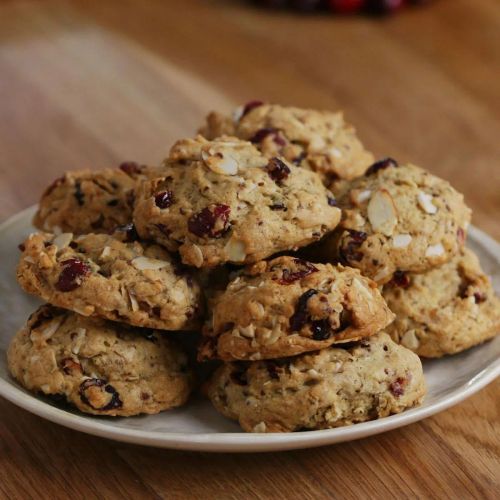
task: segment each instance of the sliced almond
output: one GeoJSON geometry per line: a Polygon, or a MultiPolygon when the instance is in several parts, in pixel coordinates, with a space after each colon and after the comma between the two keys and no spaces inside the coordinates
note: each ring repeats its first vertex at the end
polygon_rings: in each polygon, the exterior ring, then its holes
{"type": "Polygon", "coordinates": [[[247,256],[246,251],[246,247],[244,243],[240,240],[235,239],[231,238],[226,245],[224,249],[227,256],[230,261],[235,262],[243,262],[247,256]]]}
{"type": "Polygon", "coordinates": [[[412,239],[411,235],[407,234],[398,234],[393,237],[393,247],[396,248],[405,248],[411,243],[412,239]]]}
{"type": "Polygon", "coordinates": [[[129,300],[130,300],[131,309],[135,312],[139,310],[139,306],[136,298],[134,294],[129,290],[127,290],[129,300]]]}
{"type": "Polygon", "coordinates": [[[356,198],[356,203],[361,204],[371,198],[372,192],[371,190],[364,190],[360,191],[357,191],[356,198]]]}
{"type": "Polygon", "coordinates": [[[420,343],[415,331],[416,330],[408,330],[402,337],[400,342],[404,346],[411,350],[415,350],[419,348],[420,343]]]}
{"type": "Polygon", "coordinates": [[[252,432],[257,433],[265,433],[267,428],[266,423],[262,421],[253,427],[252,432]]]}
{"type": "Polygon", "coordinates": [[[193,244],[191,248],[191,256],[193,259],[193,265],[196,267],[201,267],[204,261],[204,258],[203,253],[200,247],[194,244],[193,244]]]}
{"type": "Polygon", "coordinates": [[[439,243],[435,245],[431,245],[427,247],[425,255],[427,257],[431,257],[440,256],[444,254],[445,250],[442,244],[440,243],[439,243]]]}
{"type": "Polygon", "coordinates": [[[430,195],[420,190],[417,196],[419,206],[427,213],[430,214],[434,214],[437,212],[437,208],[433,203],[433,199],[432,195],[430,195]]]}
{"type": "Polygon", "coordinates": [[[325,148],[326,144],[324,139],[319,135],[314,135],[309,143],[309,147],[310,151],[315,152],[319,152],[323,150],[325,148]]]}
{"type": "Polygon", "coordinates": [[[111,248],[109,246],[105,246],[102,251],[100,257],[102,259],[106,258],[110,255],[111,251],[111,248]]]}
{"type": "Polygon", "coordinates": [[[386,267],[385,267],[378,271],[378,272],[373,278],[374,281],[378,282],[391,274],[390,270],[386,267]]]}
{"type": "Polygon", "coordinates": [[[233,110],[232,114],[232,118],[234,123],[238,123],[242,117],[244,112],[244,106],[242,105],[240,105],[233,110]]]}
{"type": "Polygon", "coordinates": [[[238,161],[232,156],[226,152],[220,151],[212,155],[208,152],[202,150],[202,158],[209,169],[218,174],[227,175],[236,175],[238,172],[238,161]]]}
{"type": "Polygon", "coordinates": [[[148,258],[149,257],[140,256],[140,257],[133,258],[131,262],[134,267],[139,270],[158,270],[163,268],[169,265],[169,263],[165,261],[161,260],[148,258]]]}
{"type": "Polygon", "coordinates": [[[340,158],[342,157],[342,153],[341,150],[335,147],[331,147],[330,149],[329,147],[328,153],[332,156],[336,158],[340,158]]]}
{"type": "Polygon", "coordinates": [[[387,236],[391,236],[397,223],[397,214],[395,205],[391,196],[386,190],[381,189],[373,194],[367,207],[368,218],[372,227],[375,232],[380,232],[387,236]]]}
{"type": "Polygon", "coordinates": [[[53,239],[52,244],[53,244],[59,248],[57,249],[62,249],[68,246],[71,242],[73,238],[73,233],[61,233],[61,234],[57,236],[53,239]]]}
{"type": "Polygon", "coordinates": [[[49,325],[39,331],[39,332],[44,340],[46,340],[50,338],[57,330],[61,324],[62,320],[63,319],[53,319],[49,324],[49,325]]]}
{"type": "Polygon", "coordinates": [[[254,338],[255,336],[255,326],[252,324],[249,325],[245,327],[240,327],[239,330],[241,336],[248,338],[254,338]]]}

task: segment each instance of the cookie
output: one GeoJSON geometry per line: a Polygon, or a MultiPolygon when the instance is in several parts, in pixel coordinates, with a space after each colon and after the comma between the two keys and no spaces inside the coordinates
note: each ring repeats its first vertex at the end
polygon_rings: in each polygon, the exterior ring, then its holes
{"type": "Polygon", "coordinates": [[[363,274],[382,284],[390,281],[395,271],[422,272],[445,263],[458,253],[464,244],[471,214],[470,210],[464,203],[463,196],[453,189],[449,183],[412,164],[400,166],[392,159],[385,159],[373,165],[365,175],[349,183],[343,183],[342,189],[336,192],[338,204],[343,213],[341,222],[335,234],[327,238],[322,250],[322,255],[328,259],[337,259],[346,264],[360,269],[363,274]]]}
{"type": "Polygon", "coordinates": [[[279,360],[225,363],[215,372],[206,389],[208,396],[217,410],[225,416],[238,421],[246,432],[285,432],[331,428],[372,420],[400,412],[421,403],[426,391],[420,358],[409,350],[393,342],[387,334],[380,333],[360,342],[336,345],[316,352],[279,360]]]}
{"type": "Polygon", "coordinates": [[[117,226],[131,222],[134,189],[140,180],[156,175],[157,169],[138,165],[131,162],[124,163],[117,169],[90,170],[70,171],[54,181],[45,191],[40,201],[38,210],[35,215],[33,221],[34,226],[41,230],[58,234],[62,232],[71,232],[75,234],[96,233],[106,233],[112,230],[117,226]]]}
{"type": "Polygon", "coordinates": [[[23,251],[17,270],[17,279],[23,289],[57,306],[72,310],[84,316],[95,316],[139,326],[169,330],[187,330],[197,326],[202,309],[202,301],[200,288],[194,277],[185,269],[180,267],[165,249],[157,245],[137,242],[125,243],[105,234],[91,234],[74,237],[71,233],[63,233],[58,236],[46,233],[38,233],[30,236],[22,245],[23,251]]]}
{"type": "Polygon", "coordinates": [[[472,251],[464,249],[460,254],[444,265],[422,274],[399,274],[395,280],[384,286],[383,294],[390,308],[396,315],[396,320],[385,329],[393,339],[421,356],[433,358],[462,351],[487,340],[500,332],[500,301],[497,297],[488,278],[481,269],[478,259],[472,251]]]}
{"type": "Polygon", "coordinates": [[[354,127],[345,123],[342,112],[321,111],[266,104],[259,101],[253,101],[236,109],[231,118],[214,111],[207,116],[206,123],[200,130],[201,134],[211,140],[224,135],[229,135],[253,142],[266,157],[282,156],[293,164],[312,170],[319,174],[327,185],[338,179],[352,179],[363,174],[366,169],[373,163],[373,155],[365,149],[356,135],[354,127]]]}
{"type": "Polygon", "coordinates": [[[338,225],[340,213],[332,196],[322,184],[320,178],[313,172],[296,167],[277,157],[268,160],[249,142],[227,137],[212,141],[199,137],[180,141],[175,144],[164,166],[163,177],[142,183],[137,192],[133,221],[141,238],[155,240],[171,251],[179,251],[184,263],[199,268],[216,266],[227,262],[241,264],[256,262],[277,252],[296,249],[319,239],[338,225]]]}
{"type": "Polygon", "coordinates": [[[262,261],[245,270],[227,286],[226,290],[212,299],[212,319],[204,330],[205,340],[200,349],[199,359],[218,358],[224,360],[254,360],[286,357],[327,347],[334,343],[349,341],[373,335],[389,324],[394,316],[385,303],[375,283],[364,277],[356,270],[340,265],[336,266],[311,263],[297,258],[283,256],[270,261],[262,261]]]}
{"type": "Polygon", "coordinates": [[[7,354],[9,371],[16,380],[29,391],[46,395],[58,402],[67,402],[83,412],[95,415],[121,416],[155,413],[185,404],[193,386],[193,376],[185,354],[174,342],[158,331],[136,328],[96,318],[86,318],[75,313],[48,305],[44,305],[31,315],[27,323],[12,339],[7,354]]]}

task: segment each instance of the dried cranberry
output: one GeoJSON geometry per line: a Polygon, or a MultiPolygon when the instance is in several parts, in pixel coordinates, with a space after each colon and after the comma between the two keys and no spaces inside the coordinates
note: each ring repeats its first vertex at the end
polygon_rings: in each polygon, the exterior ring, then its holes
{"type": "Polygon", "coordinates": [[[476,292],[473,294],[475,301],[475,303],[478,304],[483,302],[486,301],[487,297],[486,294],[485,294],[481,292],[476,292]]]}
{"type": "Polygon", "coordinates": [[[141,166],[137,163],[132,161],[127,161],[129,162],[124,162],[119,165],[120,170],[121,170],[125,173],[131,176],[135,175],[140,174],[142,170],[141,166]]]}
{"type": "Polygon", "coordinates": [[[290,318],[290,327],[292,331],[300,331],[305,324],[307,323],[308,319],[307,304],[310,298],[318,293],[318,291],[314,289],[310,289],[301,295],[298,300],[295,310],[294,314],[290,318]]]}
{"type": "Polygon", "coordinates": [[[332,10],[338,13],[346,14],[356,12],[360,10],[364,6],[365,0],[328,0],[329,5],[332,10]]]}
{"type": "Polygon", "coordinates": [[[397,270],[398,271],[395,271],[392,278],[390,282],[391,285],[394,286],[400,287],[405,289],[409,287],[411,283],[411,281],[409,277],[405,272],[397,270]]]}
{"type": "Polygon", "coordinates": [[[380,170],[385,169],[391,167],[398,167],[398,165],[397,161],[389,157],[388,157],[374,163],[366,170],[365,174],[366,176],[371,175],[379,171],[380,170]]]}
{"type": "Polygon", "coordinates": [[[161,209],[165,209],[169,207],[173,204],[174,200],[174,199],[172,191],[167,190],[157,193],[155,196],[155,205],[161,209]]]}
{"type": "Polygon", "coordinates": [[[344,263],[348,264],[349,262],[356,261],[358,262],[362,260],[363,254],[358,251],[359,248],[366,239],[368,235],[364,232],[356,231],[357,230],[347,229],[350,236],[347,245],[343,246],[339,249],[340,258],[344,263]]]}
{"type": "Polygon", "coordinates": [[[264,104],[264,102],[259,100],[253,100],[248,102],[244,105],[242,113],[242,117],[244,116],[254,109],[264,104]]]}
{"type": "Polygon", "coordinates": [[[284,285],[288,285],[309,275],[319,270],[311,263],[301,259],[296,258],[298,259],[294,259],[294,263],[301,269],[292,272],[288,269],[283,269],[281,278],[277,279],[278,283],[284,285]]]}
{"type": "Polygon", "coordinates": [[[328,339],[332,334],[332,329],[330,323],[328,319],[317,320],[312,322],[311,327],[312,335],[314,340],[318,340],[319,341],[328,339]]]}
{"type": "Polygon", "coordinates": [[[391,393],[396,397],[398,397],[404,394],[406,383],[407,385],[407,380],[403,378],[399,377],[394,381],[390,384],[389,388],[391,393]]]}
{"type": "Polygon", "coordinates": [[[279,130],[275,128],[269,127],[267,128],[262,128],[257,131],[250,139],[251,142],[255,144],[261,143],[264,139],[270,135],[273,135],[273,140],[277,145],[281,146],[285,146],[286,142],[283,137],[279,134],[279,130]]]}
{"type": "Polygon", "coordinates": [[[457,239],[460,245],[462,245],[464,244],[466,239],[465,235],[465,231],[461,228],[458,228],[457,233],[457,239]]]}
{"type": "Polygon", "coordinates": [[[24,252],[26,248],[24,244],[25,243],[22,243],[18,245],[18,249],[22,252],[24,252]]]}
{"type": "Polygon", "coordinates": [[[106,382],[104,379],[92,378],[94,379],[86,379],[80,386],[79,390],[80,398],[83,403],[91,407],[92,409],[100,411],[105,411],[114,409],[122,407],[123,405],[118,393],[114,387],[106,382]],[[92,406],[85,393],[87,389],[94,386],[99,387],[103,387],[104,391],[112,395],[110,401],[101,407],[96,407],[92,406]]]}
{"type": "Polygon", "coordinates": [[[283,161],[276,157],[270,159],[266,169],[270,177],[278,184],[279,184],[289,176],[291,172],[290,168],[286,165],[283,161]]]}
{"type": "Polygon", "coordinates": [[[205,208],[200,212],[190,217],[188,221],[188,227],[189,231],[199,237],[204,237],[221,238],[230,228],[229,218],[231,210],[229,206],[222,204],[215,204],[205,208]]]}
{"type": "Polygon", "coordinates": [[[74,196],[79,206],[83,206],[84,202],[85,196],[81,188],[81,184],[80,181],[76,181],[75,184],[75,189],[74,196]]]}
{"type": "Polygon", "coordinates": [[[331,196],[327,196],[327,201],[329,206],[336,207],[338,206],[338,204],[335,198],[331,196]]]}
{"type": "Polygon", "coordinates": [[[55,287],[62,292],[69,292],[79,287],[84,277],[90,273],[90,267],[84,262],[76,258],[72,258],[61,262],[62,269],[55,287]]]}

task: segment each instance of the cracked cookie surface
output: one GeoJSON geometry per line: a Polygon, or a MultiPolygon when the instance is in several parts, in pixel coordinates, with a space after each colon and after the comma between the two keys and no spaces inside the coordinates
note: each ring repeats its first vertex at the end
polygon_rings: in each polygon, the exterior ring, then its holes
{"type": "Polygon", "coordinates": [[[232,116],[226,116],[217,112],[212,112],[207,116],[205,125],[200,129],[200,133],[208,139],[213,139],[225,135],[229,135],[253,142],[266,157],[282,156],[293,164],[312,170],[319,174],[327,185],[338,179],[352,179],[363,174],[373,161],[373,155],[365,149],[356,135],[355,128],[346,123],[341,112],[320,111],[266,104],[255,101],[236,109],[232,116]]]}
{"type": "Polygon", "coordinates": [[[143,413],[152,414],[185,404],[193,386],[193,375],[186,356],[176,343],[158,331],[136,328],[96,318],[86,318],[75,313],[48,305],[44,305],[31,315],[27,323],[12,339],[7,354],[9,371],[14,378],[29,391],[46,395],[61,403],[67,402],[83,412],[96,415],[119,416],[129,416],[143,413]]]}
{"type": "Polygon", "coordinates": [[[242,264],[255,262],[281,251],[296,249],[319,239],[336,226],[340,218],[340,210],[333,205],[333,197],[322,184],[320,178],[313,172],[293,166],[278,158],[266,159],[251,143],[232,138],[223,138],[212,142],[199,137],[179,141],[174,145],[164,166],[162,178],[142,183],[137,192],[134,214],[134,222],[141,237],[157,241],[171,251],[179,251],[183,262],[194,267],[211,267],[228,262],[242,264]]]}
{"type": "Polygon", "coordinates": [[[422,272],[445,263],[460,251],[464,244],[471,213],[463,200],[463,196],[451,187],[449,183],[414,165],[398,166],[394,160],[386,159],[376,163],[361,177],[349,183],[344,183],[336,193],[338,204],[342,211],[342,219],[335,233],[327,238],[322,249],[323,257],[338,259],[346,264],[356,268],[380,284],[390,281],[396,271],[422,272]]]}
{"type": "Polygon", "coordinates": [[[134,190],[140,180],[155,176],[159,169],[150,167],[141,166],[132,162],[128,162],[115,169],[69,171],[52,183],[45,191],[41,198],[38,209],[33,220],[34,226],[43,231],[56,233],[65,232],[71,232],[75,234],[96,233],[106,233],[121,225],[131,222],[133,205],[134,190]]]}
{"type": "Polygon", "coordinates": [[[477,256],[470,249],[464,249],[460,254],[444,265],[422,274],[408,274],[384,286],[383,295],[392,311],[396,314],[396,320],[385,329],[394,340],[424,357],[438,357],[459,352],[481,343],[500,333],[500,300],[496,295],[488,278],[481,269],[477,256]]]}
{"type": "Polygon", "coordinates": [[[305,352],[325,348],[334,343],[367,337],[376,333],[390,323],[394,317],[385,303],[375,283],[361,275],[358,270],[341,266],[315,264],[292,257],[279,257],[270,261],[263,261],[246,269],[227,286],[226,290],[212,299],[211,317],[204,329],[205,337],[199,352],[200,359],[247,360],[265,359],[292,356],[305,352]]]}
{"type": "Polygon", "coordinates": [[[316,352],[279,360],[225,363],[215,373],[207,385],[206,391],[215,408],[226,417],[236,420],[246,432],[285,432],[331,428],[372,420],[400,412],[421,403],[426,391],[421,362],[417,355],[392,341],[386,333],[380,333],[359,342],[332,346],[316,352]]]}
{"type": "Polygon", "coordinates": [[[97,316],[138,326],[170,330],[187,330],[197,326],[202,307],[202,299],[199,284],[186,268],[181,267],[165,249],[157,245],[137,242],[125,243],[105,234],[91,234],[74,237],[70,232],[56,236],[46,233],[37,233],[30,236],[22,245],[23,251],[17,269],[17,279],[24,290],[60,307],[72,310],[85,316],[97,316]]]}

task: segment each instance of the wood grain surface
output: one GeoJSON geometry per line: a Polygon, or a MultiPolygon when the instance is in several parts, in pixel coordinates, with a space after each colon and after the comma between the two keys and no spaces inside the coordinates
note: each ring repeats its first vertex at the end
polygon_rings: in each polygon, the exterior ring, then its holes
{"type": "MultiPolygon", "coordinates": [[[[498,0],[439,0],[424,8],[410,9],[389,19],[337,18],[325,15],[302,16],[256,9],[241,1],[192,0],[2,1],[0,8],[0,220],[35,202],[46,183],[68,169],[114,165],[126,159],[158,163],[175,139],[194,133],[205,113],[214,108],[229,110],[234,104],[254,98],[286,104],[344,110],[368,147],[377,154],[413,161],[450,180],[461,191],[474,211],[474,223],[500,240],[500,9],[498,0]]],[[[500,384],[499,380],[465,402],[428,420],[375,437],[325,448],[273,454],[215,455],[166,451],[121,444],[77,433],[42,420],[0,399],[0,495],[4,498],[445,498],[500,498],[500,384]]]]}

